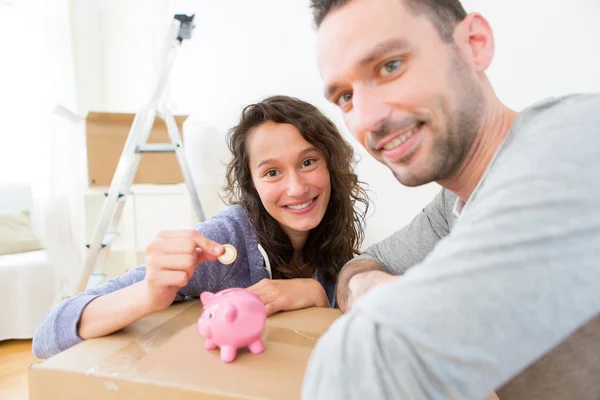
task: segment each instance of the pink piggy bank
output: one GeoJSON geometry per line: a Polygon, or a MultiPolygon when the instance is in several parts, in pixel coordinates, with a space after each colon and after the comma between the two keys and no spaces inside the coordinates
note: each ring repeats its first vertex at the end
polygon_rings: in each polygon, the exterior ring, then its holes
{"type": "Polygon", "coordinates": [[[236,358],[237,350],[247,346],[252,353],[257,354],[264,351],[264,345],[261,338],[266,322],[266,311],[260,297],[242,288],[233,288],[223,290],[214,294],[210,292],[203,292],[200,297],[203,304],[203,311],[197,323],[199,333],[206,338],[205,349],[210,350],[220,347],[220,359],[225,362],[231,362],[236,358]]]}

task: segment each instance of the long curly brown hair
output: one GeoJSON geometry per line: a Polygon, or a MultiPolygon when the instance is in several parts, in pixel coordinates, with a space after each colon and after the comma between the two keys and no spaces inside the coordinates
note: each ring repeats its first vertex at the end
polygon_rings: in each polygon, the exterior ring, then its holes
{"type": "Polygon", "coordinates": [[[285,96],[273,96],[244,108],[239,123],[228,132],[227,141],[233,158],[227,167],[225,192],[228,204],[236,204],[243,208],[255,228],[260,243],[268,254],[274,278],[301,278],[311,277],[317,269],[327,281],[335,282],[343,265],[359,253],[364,234],[365,217],[369,207],[369,201],[365,190],[353,170],[355,162],[353,148],[342,136],[333,122],[314,106],[296,98],[285,96]],[[329,204],[321,223],[310,231],[299,258],[295,258],[292,243],[278,222],[266,211],[254,186],[250,169],[247,148],[247,138],[253,130],[268,121],[279,123],[287,123],[296,127],[305,140],[317,148],[325,159],[330,176],[331,192],[329,204]]]}

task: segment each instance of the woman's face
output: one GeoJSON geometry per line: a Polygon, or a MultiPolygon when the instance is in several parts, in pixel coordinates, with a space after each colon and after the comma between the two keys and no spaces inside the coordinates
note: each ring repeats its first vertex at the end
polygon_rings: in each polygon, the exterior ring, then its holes
{"type": "Polygon", "coordinates": [[[329,201],[331,192],[330,177],[325,158],[318,149],[305,140],[296,127],[290,124],[282,124],[269,121],[255,128],[250,134],[247,141],[250,169],[254,185],[267,212],[279,223],[290,238],[307,236],[309,231],[318,226],[325,214],[329,201]]]}

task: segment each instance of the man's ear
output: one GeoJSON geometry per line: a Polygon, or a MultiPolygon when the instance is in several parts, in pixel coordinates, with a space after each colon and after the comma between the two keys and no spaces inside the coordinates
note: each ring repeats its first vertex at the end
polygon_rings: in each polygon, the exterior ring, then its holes
{"type": "Polygon", "coordinates": [[[480,13],[469,13],[457,26],[454,33],[455,42],[462,54],[466,56],[467,63],[473,66],[476,72],[484,72],[491,65],[495,51],[495,42],[492,29],[488,21],[480,13]]]}

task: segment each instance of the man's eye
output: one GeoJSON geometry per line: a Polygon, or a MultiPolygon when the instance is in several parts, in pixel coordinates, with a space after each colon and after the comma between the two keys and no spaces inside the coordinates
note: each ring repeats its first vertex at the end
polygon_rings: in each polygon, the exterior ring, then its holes
{"type": "Polygon", "coordinates": [[[386,76],[391,74],[395,72],[400,66],[401,62],[398,60],[387,61],[380,69],[380,72],[381,76],[386,76]]]}
{"type": "Polygon", "coordinates": [[[338,106],[342,108],[346,106],[352,99],[352,94],[350,93],[343,93],[342,95],[337,98],[336,103],[338,106]]]}

